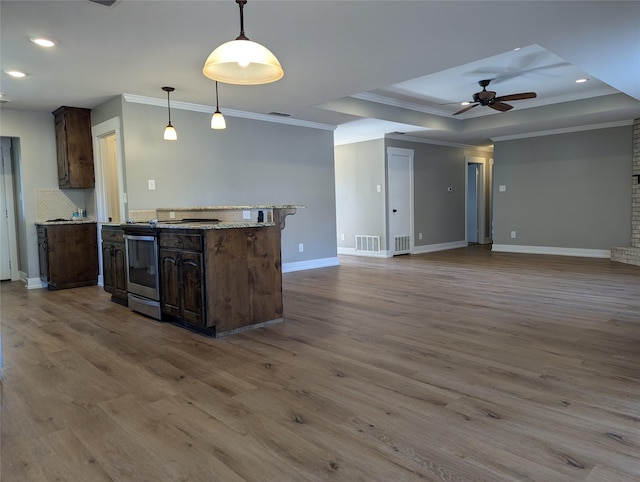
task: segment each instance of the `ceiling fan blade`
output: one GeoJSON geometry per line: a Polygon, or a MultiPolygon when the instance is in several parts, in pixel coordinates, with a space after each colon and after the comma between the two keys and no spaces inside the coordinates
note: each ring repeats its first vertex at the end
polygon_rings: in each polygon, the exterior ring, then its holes
{"type": "Polygon", "coordinates": [[[469,110],[475,107],[480,104],[472,104],[459,111],[454,113],[453,115],[458,115],[468,111],[469,110]]]}
{"type": "Polygon", "coordinates": [[[508,95],[497,97],[494,99],[497,101],[506,101],[521,100],[535,98],[538,96],[535,92],[528,92],[526,93],[521,93],[508,95]]]}
{"type": "Polygon", "coordinates": [[[496,110],[503,112],[510,110],[513,108],[511,105],[507,104],[497,101],[496,101],[492,103],[488,106],[496,110]]]}

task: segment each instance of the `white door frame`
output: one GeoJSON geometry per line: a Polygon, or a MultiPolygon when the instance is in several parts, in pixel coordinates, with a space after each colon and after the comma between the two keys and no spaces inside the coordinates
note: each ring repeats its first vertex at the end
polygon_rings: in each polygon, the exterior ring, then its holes
{"type": "Polygon", "coordinates": [[[96,213],[98,222],[108,222],[108,215],[106,203],[104,171],[104,163],[105,153],[102,144],[102,139],[107,136],[115,134],[116,140],[116,160],[118,171],[118,186],[121,197],[120,204],[120,219],[125,220],[127,196],[124,187],[124,175],[123,162],[122,141],[120,127],[120,118],[116,117],[92,127],[93,145],[94,151],[96,184],[95,188],[96,192],[96,213]]]}
{"type": "Polygon", "coordinates": [[[120,117],[115,117],[92,127],[93,148],[94,154],[96,209],[96,219],[98,222],[98,248],[99,268],[98,285],[103,286],[102,259],[102,246],[101,233],[102,223],[108,222],[108,213],[105,190],[105,185],[104,170],[106,153],[103,147],[103,139],[108,136],[115,135],[116,141],[115,153],[118,172],[118,184],[120,195],[120,218],[123,223],[126,218],[126,210],[127,196],[124,187],[124,177],[123,160],[122,141],[120,125],[120,117]]]}
{"type": "Polygon", "coordinates": [[[478,243],[483,244],[487,243],[486,222],[487,211],[486,206],[486,191],[485,187],[487,178],[487,170],[488,160],[482,157],[465,156],[465,242],[468,242],[468,215],[467,208],[469,200],[468,192],[469,188],[468,183],[468,172],[470,164],[480,164],[478,172],[477,192],[478,232],[478,243]]]}
{"type": "Polygon", "coordinates": [[[387,183],[387,207],[386,211],[387,221],[387,236],[388,240],[387,251],[391,257],[396,254],[395,247],[395,242],[394,235],[399,233],[391,233],[391,227],[392,207],[390,203],[389,194],[389,181],[388,177],[389,173],[388,167],[389,163],[389,157],[392,155],[405,156],[409,157],[409,177],[408,181],[409,199],[409,224],[408,228],[409,232],[409,252],[414,253],[414,211],[413,207],[414,203],[414,150],[410,149],[393,147],[387,147],[386,165],[387,183]]]}
{"type": "MultiPolygon", "coordinates": [[[[17,247],[16,216],[13,183],[14,180],[13,175],[12,164],[13,160],[11,139],[7,137],[2,137],[2,149],[1,160],[2,178],[4,182],[3,191],[6,203],[5,207],[6,211],[7,231],[9,246],[10,278],[13,282],[20,279],[18,266],[17,247]],[[5,148],[9,147],[9,151],[5,157],[5,148]]],[[[3,244],[6,240],[0,240],[3,244]]],[[[6,213],[2,213],[3,218],[6,213]]]]}

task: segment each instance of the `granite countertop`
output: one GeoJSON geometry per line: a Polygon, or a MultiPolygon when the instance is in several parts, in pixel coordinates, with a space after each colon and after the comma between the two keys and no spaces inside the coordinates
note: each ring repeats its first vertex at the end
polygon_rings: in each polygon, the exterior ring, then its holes
{"type": "Polygon", "coordinates": [[[205,211],[228,210],[240,210],[263,209],[290,209],[305,208],[305,205],[287,204],[274,204],[272,205],[247,205],[241,206],[237,205],[221,206],[209,206],[187,207],[157,208],[156,211],[168,212],[169,211],[205,211]]]}
{"type": "Polygon", "coordinates": [[[92,219],[86,219],[72,220],[61,219],[57,220],[37,221],[33,224],[38,225],[50,226],[55,225],[64,225],[83,224],[87,224],[96,223],[96,221],[92,219]]]}
{"type": "Polygon", "coordinates": [[[158,222],[156,227],[160,229],[197,229],[201,230],[220,229],[249,228],[254,227],[268,227],[277,225],[273,222],[265,222],[261,223],[255,222],[223,222],[214,223],[206,222],[180,223],[170,223],[158,222]]]}

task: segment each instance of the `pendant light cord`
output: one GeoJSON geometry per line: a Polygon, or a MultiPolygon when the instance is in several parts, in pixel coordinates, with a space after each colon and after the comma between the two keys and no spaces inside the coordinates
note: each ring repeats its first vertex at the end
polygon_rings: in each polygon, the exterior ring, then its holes
{"type": "Polygon", "coordinates": [[[171,91],[167,90],[168,104],[168,122],[170,126],[171,124],[170,105],[170,92],[171,91]]]}
{"type": "Polygon", "coordinates": [[[219,110],[218,93],[218,81],[215,82],[216,96],[216,112],[220,111],[219,110]]]}

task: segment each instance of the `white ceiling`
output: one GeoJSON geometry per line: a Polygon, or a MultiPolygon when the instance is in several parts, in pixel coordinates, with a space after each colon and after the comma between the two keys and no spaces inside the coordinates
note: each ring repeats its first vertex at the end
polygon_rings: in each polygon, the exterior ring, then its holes
{"type": "MultiPolygon", "coordinates": [[[[293,1],[249,0],[245,8],[245,31],[248,37],[265,45],[277,55],[285,70],[285,77],[276,83],[258,86],[220,85],[220,107],[223,112],[289,113],[291,118],[335,126],[336,143],[379,137],[392,131],[439,141],[484,145],[491,139],[532,132],[620,124],[640,116],[640,2],[588,1],[543,2],[515,1],[293,1]],[[480,89],[478,80],[494,79],[488,89],[500,95],[536,91],[537,99],[508,102],[515,108],[503,114],[481,105],[460,116],[451,116],[480,89]],[[587,83],[575,84],[579,77],[589,78],[587,83]]],[[[214,83],[201,74],[204,60],[216,46],[239,35],[239,9],[233,0],[205,1],[119,0],[110,8],[84,0],[0,1],[0,90],[9,102],[1,104],[2,109],[51,111],[61,105],[92,108],[121,93],[166,100],[162,85],[173,86],[172,102],[215,106],[214,83]],[[28,41],[34,35],[48,36],[59,43],[54,49],[44,50],[28,41]],[[28,72],[25,79],[14,79],[3,73],[10,68],[28,72]]]]}

